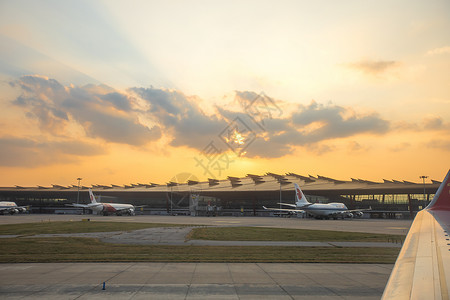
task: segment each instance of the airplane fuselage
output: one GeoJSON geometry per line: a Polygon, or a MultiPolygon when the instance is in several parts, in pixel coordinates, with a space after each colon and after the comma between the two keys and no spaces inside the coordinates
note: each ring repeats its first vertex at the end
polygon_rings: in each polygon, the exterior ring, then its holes
{"type": "Polygon", "coordinates": [[[7,201],[0,201],[0,211],[3,213],[9,213],[11,214],[24,212],[27,210],[26,207],[21,207],[17,206],[15,202],[7,201]]]}
{"type": "Polygon", "coordinates": [[[334,203],[322,204],[318,203],[316,204],[312,204],[307,207],[298,206],[298,208],[303,210],[313,216],[317,218],[345,218],[347,217],[352,218],[354,215],[348,211],[348,209],[345,204],[341,203],[334,203]]]}
{"type": "Polygon", "coordinates": [[[103,215],[112,214],[123,214],[121,213],[127,214],[134,215],[135,208],[133,205],[129,204],[106,203],[105,203],[99,203],[92,205],[92,204],[87,207],[91,209],[97,214],[105,214],[103,215]]]}
{"type": "Polygon", "coordinates": [[[342,213],[348,210],[346,206],[344,204],[340,203],[330,203],[328,204],[313,204],[306,208],[304,210],[309,213],[314,215],[321,216],[337,215],[342,213]]]}
{"type": "MultiPolygon", "coordinates": [[[[354,216],[360,217],[364,214],[361,209],[348,210],[345,204],[336,202],[324,204],[318,203],[310,203],[305,196],[301,190],[297,183],[294,183],[296,193],[295,196],[296,201],[295,204],[283,203],[279,203],[280,205],[284,205],[292,207],[288,209],[284,208],[266,208],[264,205],[263,208],[265,209],[274,211],[285,212],[289,214],[294,214],[306,212],[311,215],[317,218],[323,219],[327,219],[331,217],[335,219],[340,218],[351,218],[354,216]]],[[[370,210],[371,208],[367,209],[370,210]]]]}

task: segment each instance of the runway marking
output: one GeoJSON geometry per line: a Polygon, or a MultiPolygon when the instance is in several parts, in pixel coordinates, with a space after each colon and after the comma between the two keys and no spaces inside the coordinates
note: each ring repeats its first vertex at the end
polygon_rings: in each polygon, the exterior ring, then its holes
{"type": "Polygon", "coordinates": [[[409,229],[406,227],[385,227],[388,229],[409,229]]]}
{"type": "Polygon", "coordinates": [[[214,223],[223,223],[234,224],[238,224],[242,222],[240,221],[214,221],[214,223]]]}
{"type": "Polygon", "coordinates": [[[11,266],[0,266],[0,269],[3,270],[25,270],[31,268],[32,268],[32,266],[24,265],[13,265],[11,266]]]}

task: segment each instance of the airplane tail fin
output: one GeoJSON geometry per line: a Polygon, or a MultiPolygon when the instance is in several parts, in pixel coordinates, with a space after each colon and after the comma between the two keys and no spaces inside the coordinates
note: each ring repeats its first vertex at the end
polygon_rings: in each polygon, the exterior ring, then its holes
{"type": "Polygon", "coordinates": [[[439,187],[433,199],[430,203],[426,208],[428,209],[435,210],[444,210],[449,211],[450,209],[450,170],[449,170],[444,180],[439,187]]]}
{"type": "Polygon", "coordinates": [[[302,206],[310,204],[301,190],[297,183],[294,183],[295,188],[296,192],[296,205],[298,206],[302,206]]]}
{"type": "Polygon", "coordinates": [[[91,189],[89,187],[89,191],[90,199],[92,204],[96,204],[97,202],[95,197],[94,194],[93,194],[91,189]]]}

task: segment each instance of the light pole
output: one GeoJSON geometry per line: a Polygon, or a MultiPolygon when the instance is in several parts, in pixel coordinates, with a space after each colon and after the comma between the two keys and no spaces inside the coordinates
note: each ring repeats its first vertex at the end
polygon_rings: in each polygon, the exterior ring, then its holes
{"type": "Polygon", "coordinates": [[[79,202],[79,196],[80,182],[82,179],[83,178],[77,178],[78,182],[77,198],[77,205],[79,202]]]}
{"type": "Polygon", "coordinates": [[[429,177],[424,175],[423,175],[419,177],[422,179],[423,179],[424,193],[423,191],[424,197],[424,199],[428,205],[426,198],[425,185],[425,179],[429,177]]]}
{"type": "Polygon", "coordinates": [[[280,182],[280,200],[279,198],[280,204],[280,217],[282,217],[281,211],[282,207],[282,203],[281,205],[282,201],[282,190],[281,192],[282,184],[280,180],[279,184],[280,182]]]}

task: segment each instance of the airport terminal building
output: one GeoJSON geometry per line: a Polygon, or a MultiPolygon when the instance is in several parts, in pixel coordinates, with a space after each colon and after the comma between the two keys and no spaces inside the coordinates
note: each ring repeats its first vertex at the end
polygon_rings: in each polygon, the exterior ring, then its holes
{"type": "Polygon", "coordinates": [[[244,177],[229,177],[223,180],[211,179],[204,181],[170,182],[166,184],[136,184],[120,186],[116,185],[94,185],[90,187],[73,185],[69,186],[54,185],[50,187],[39,186],[35,187],[0,187],[0,201],[13,201],[22,206],[31,205],[30,213],[82,213],[81,209],[70,208],[67,204],[89,202],[88,189],[91,187],[99,202],[126,203],[146,206],[136,213],[148,214],[220,215],[227,216],[268,216],[276,214],[276,212],[264,210],[262,206],[271,207],[279,207],[279,202],[295,204],[294,182],[299,185],[311,203],[343,202],[349,209],[359,209],[372,208],[365,217],[380,218],[389,218],[412,217],[429,203],[440,185],[437,180],[426,184],[384,179],[382,183],[352,178],[349,182],[322,176],[304,176],[292,173],[280,174],[268,173],[264,175],[248,174],[244,177]]]}

